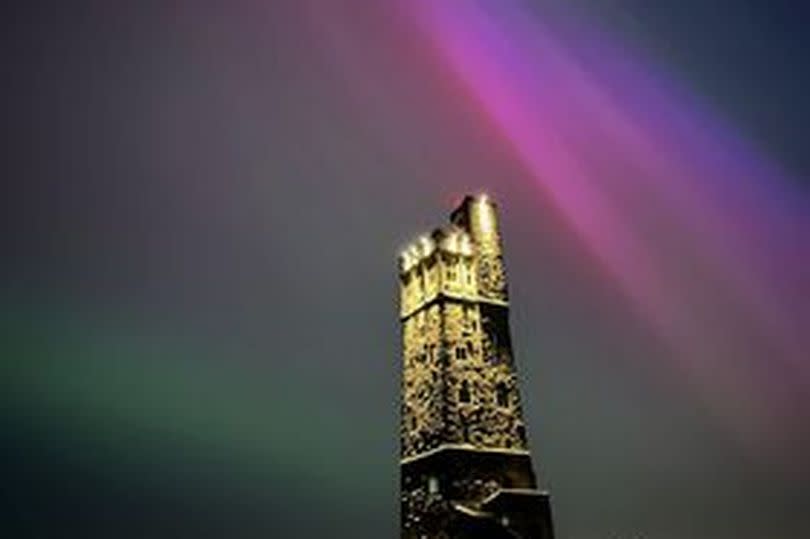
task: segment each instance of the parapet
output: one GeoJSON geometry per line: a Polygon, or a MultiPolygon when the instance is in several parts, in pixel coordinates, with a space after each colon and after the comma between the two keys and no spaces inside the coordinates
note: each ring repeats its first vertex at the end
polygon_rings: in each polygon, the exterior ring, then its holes
{"type": "Polygon", "coordinates": [[[465,197],[461,204],[450,215],[450,224],[423,235],[404,248],[399,257],[399,270],[401,289],[401,315],[406,318],[441,294],[462,299],[483,300],[505,304],[507,297],[496,205],[486,194],[465,197]]]}
{"type": "Polygon", "coordinates": [[[400,274],[404,275],[425,262],[431,259],[436,252],[441,252],[464,257],[471,257],[475,255],[475,247],[471,236],[466,230],[454,225],[450,225],[444,228],[435,229],[431,234],[422,235],[419,239],[406,246],[400,254],[399,258],[400,274]]]}

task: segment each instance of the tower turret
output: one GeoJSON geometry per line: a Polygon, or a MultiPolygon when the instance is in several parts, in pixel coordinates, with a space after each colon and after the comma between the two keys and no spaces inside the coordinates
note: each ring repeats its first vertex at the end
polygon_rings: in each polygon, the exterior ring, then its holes
{"type": "Polygon", "coordinates": [[[504,265],[502,244],[496,203],[487,194],[481,194],[477,196],[466,196],[460,206],[451,214],[451,222],[468,232],[477,246],[479,283],[479,293],[482,297],[492,300],[504,302],[508,302],[508,292],[504,265]]]}

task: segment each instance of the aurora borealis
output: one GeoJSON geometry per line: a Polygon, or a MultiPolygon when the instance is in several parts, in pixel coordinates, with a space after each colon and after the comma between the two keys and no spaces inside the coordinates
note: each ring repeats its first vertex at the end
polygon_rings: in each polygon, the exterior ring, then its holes
{"type": "Polygon", "coordinates": [[[513,335],[535,462],[552,493],[558,537],[572,539],[619,537],[719,539],[753,537],[804,538],[810,529],[803,501],[810,497],[810,369],[808,365],[808,158],[804,149],[810,112],[801,11],[779,2],[642,2],[633,0],[365,1],[147,2],[124,7],[94,1],[65,6],[30,5],[4,19],[4,63],[10,72],[6,113],[12,132],[4,244],[2,404],[4,526],[18,537],[319,537],[391,537],[396,529],[398,346],[395,275],[397,251],[469,191],[487,190],[500,201],[513,301],[513,335]]]}

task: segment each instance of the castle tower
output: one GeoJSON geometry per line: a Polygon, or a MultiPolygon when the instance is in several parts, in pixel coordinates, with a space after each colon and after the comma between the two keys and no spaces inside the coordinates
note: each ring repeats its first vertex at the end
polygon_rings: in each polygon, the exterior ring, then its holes
{"type": "Polygon", "coordinates": [[[451,215],[451,224],[419,239],[400,255],[400,313],[403,348],[401,428],[401,535],[402,539],[500,537],[535,539],[553,538],[548,495],[538,490],[530,458],[510,336],[508,316],[508,293],[496,205],[485,195],[467,197],[451,215]]]}

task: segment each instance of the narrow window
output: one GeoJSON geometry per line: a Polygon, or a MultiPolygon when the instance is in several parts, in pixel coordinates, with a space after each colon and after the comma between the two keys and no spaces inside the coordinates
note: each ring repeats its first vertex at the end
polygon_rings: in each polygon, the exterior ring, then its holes
{"type": "Polygon", "coordinates": [[[518,425],[516,429],[518,438],[523,445],[527,444],[527,440],[525,428],[523,425],[518,425]]]}
{"type": "Polygon", "coordinates": [[[467,380],[463,380],[461,386],[459,393],[459,398],[460,402],[465,403],[470,403],[470,393],[469,384],[467,380]]]}
{"type": "Polygon", "coordinates": [[[503,407],[508,407],[509,403],[509,391],[506,385],[502,382],[497,384],[496,389],[496,401],[498,406],[503,407]]]}
{"type": "Polygon", "coordinates": [[[466,359],[466,350],[463,346],[460,346],[456,347],[455,352],[456,359],[466,359]]]}
{"type": "Polygon", "coordinates": [[[469,355],[471,357],[475,355],[475,349],[474,345],[471,341],[467,341],[467,351],[469,355]]]}
{"type": "Polygon", "coordinates": [[[439,482],[437,477],[432,476],[428,478],[428,490],[429,494],[435,494],[439,493],[439,482]]]}

